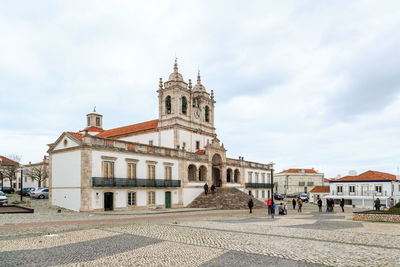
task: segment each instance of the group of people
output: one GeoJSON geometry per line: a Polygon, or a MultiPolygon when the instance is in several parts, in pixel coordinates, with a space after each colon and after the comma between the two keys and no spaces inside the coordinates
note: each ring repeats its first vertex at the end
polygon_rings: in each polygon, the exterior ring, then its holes
{"type": "MultiPolygon", "coordinates": [[[[268,216],[269,215],[270,215],[274,216],[276,207],[275,202],[270,198],[268,198],[267,203],[268,216]]],[[[287,212],[288,208],[286,204],[280,203],[278,207],[279,216],[280,215],[287,215],[287,212]]],[[[254,206],[254,203],[252,198],[250,198],[248,202],[248,206],[251,214],[254,206]]]]}
{"type": "MultiPolygon", "coordinates": [[[[203,185],[205,195],[209,194],[208,193],[208,185],[209,184],[205,183],[204,186],[203,185]]],[[[211,188],[211,192],[213,195],[215,191],[215,187],[216,188],[214,184],[213,183],[211,187],[210,190],[211,188]]]]}
{"type": "Polygon", "coordinates": [[[296,203],[298,207],[298,212],[302,212],[303,201],[299,196],[297,199],[297,202],[294,198],[292,201],[293,210],[296,209],[296,203]]]}

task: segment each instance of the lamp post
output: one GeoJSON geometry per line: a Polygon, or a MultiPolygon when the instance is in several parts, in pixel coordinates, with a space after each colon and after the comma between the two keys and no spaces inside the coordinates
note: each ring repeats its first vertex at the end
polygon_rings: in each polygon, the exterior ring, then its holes
{"type": "Polygon", "coordinates": [[[274,163],[272,162],[270,162],[270,166],[271,176],[271,195],[272,199],[271,216],[273,220],[274,216],[274,213],[275,211],[273,207],[274,207],[274,187],[273,174],[273,170],[274,172],[273,167],[274,163]]]}
{"type": "Polygon", "coordinates": [[[21,166],[21,173],[20,177],[21,181],[20,186],[20,200],[22,203],[23,199],[23,169],[21,166]]]}

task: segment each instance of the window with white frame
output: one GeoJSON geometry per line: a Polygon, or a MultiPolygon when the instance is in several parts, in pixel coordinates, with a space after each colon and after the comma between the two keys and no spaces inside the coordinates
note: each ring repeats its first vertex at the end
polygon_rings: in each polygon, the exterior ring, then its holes
{"type": "Polygon", "coordinates": [[[265,192],[266,191],[262,190],[262,198],[265,198],[265,192]]]}
{"type": "Polygon", "coordinates": [[[149,140],[149,145],[153,145],[153,140],[149,140]]]}
{"type": "Polygon", "coordinates": [[[154,205],[155,203],[155,191],[149,191],[148,194],[148,205],[154,205]]]}
{"type": "Polygon", "coordinates": [[[113,161],[109,161],[103,160],[105,161],[102,161],[103,168],[102,169],[103,173],[103,177],[108,178],[113,178],[114,176],[114,163],[113,161]]]}
{"type": "Polygon", "coordinates": [[[252,183],[252,172],[248,172],[248,179],[249,181],[247,182],[252,183]]]}
{"type": "Polygon", "coordinates": [[[267,173],[267,183],[271,183],[271,174],[269,173],[267,173]]]}
{"type": "Polygon", "coordinates": [[[170,166],[165,166],[165,180],[171,180],[172,178],[172,167],[170,166]]]}
{"type": "Polygon", "coordinates": [[[136,192],[128,192],[128,206],[136,206],[136,192]]]}
{"type": "Polygon", "coordinates": [[[255,190],[255,197],[258,198],[259,196],[259,190],[255,190]]]}
{"type": "Polygon", "coordinates": [[[262,176],[262,183],[265,183],[265,173],[262,173],[261,178],[262,176]]]}
{"type": "Polygon", "coordinates": [[[382,186],[380,185],[375,185],[375,192],[381,194],[382,192],[382,186]]]}
{"type": "Polygon", "coordinates": [[[352,194],[356,193],[355,192],[355,185],[350,185],[349,188],[349,192],[352,194]]]}
{"type": "Polygon", "coordinates": [[[155,165],[148,165],[148,179],[150,179],[154,180],[155,178],[155,165]]]}
{"type": "Polygon", "coordinates": [[[259,173],[256,172],[255,175],[255,183],[258,183],[259,181],[259,173]]]}
{"type": "Polygon", "coordinates": [[[135,179],[136,177],[136,163],[129,163],[127,164],[128,170],[128,179],[135,179]]]}
{"type": "Polygon", "coordinates": [[[343,187],[344,186],[341,185],[337,186],[337,192],[338,194],[342,194],[343,192],[343,187]]]}

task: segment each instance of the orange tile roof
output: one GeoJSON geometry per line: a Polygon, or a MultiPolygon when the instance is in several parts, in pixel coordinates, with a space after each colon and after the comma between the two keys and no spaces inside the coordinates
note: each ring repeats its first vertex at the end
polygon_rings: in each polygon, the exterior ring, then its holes
{"type": "Polygon", "coordinates": [[[156,129],[158,125],[158,120],[152,120],[150,121],[144,122],[127,126],[117,128],[104,131],[96,135],[97,137],[108,138],[116,137],[126,135],[143,131],[152,130],[156,129]]]}
{"type": "Polygon", "coordinates": [[[288,169],[281,172],[282,173],[301,173],[302,170],[304,170],[305,173],[319,173],[315,170],[313,169],[297,169],[291,168],[293,169],[288,169]]]}
{"type": "Polygon", "coordinates": [[[194,153],[198,154],[205,154],[205,150],[199,150],[194,153]]]}
{"type": "Polygon", "coordinates": [[[72,135],[78,139],[82,141],[82,136],[84,136],[80,133],[68,132],[68,133],[72,135]]]}
{"type": "Polygon", "coordinates": [[[324,182],[328,182],[332,179],[325,178],[324,177],[324,182]]]}
{"type": "Polygon", "coordinates": [[[356,176],[347,176],[334,180],[335,181],[373,181],[386,180],[397,181],[396,176],[391,174],[382,172],[374,171],[368,170],[370,171],[368,171],[356,176]]]}
{"type": "MultiPolygon", "coordinates": [[[[90,132],[103,132],[105,131],[101,128],[95,127],[91,127],[87,128],[87,130],[90,132]]],[[[86,129],[85,129],[80,132],[84,132],[86,129]]]]}
{"type": "Polygon", "coordinates": [[[19,166],[19,163],[6,157],[0,155],[1,163],[2,164],[12,165],[15,166],[19,166]]]}
{"type": "Polygon", "coordinates": [[[311,190],[310,191],[310,192],[321,193],[329,193],[330,191],[330,187],[328,186],[316,186],[311,190]]]}

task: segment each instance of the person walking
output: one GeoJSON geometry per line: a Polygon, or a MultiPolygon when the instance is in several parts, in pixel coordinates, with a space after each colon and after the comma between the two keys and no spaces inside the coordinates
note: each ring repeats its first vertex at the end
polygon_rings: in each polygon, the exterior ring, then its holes
{"type": "Polygon", "coordinates": [[[272,215],[272,219],[274,219],[275,211],[276,205],[275,207],[275,203],[272,199],[272,209],[271,213],[272,215]]]}
{"type": "Polygon", "coordinates": [[[213,184],[212,183],[211,190],[212,194],[214,194],[215,189],[215,185],[213,184]]]}
{"type": "Polygon", "coordinates": [[[296,208],[296,200],[293,198],[292,202],[293,210],[296,208]]]}
{"type": "Polygon", "coordinates": [[[203,185],[205,195],[209,194],[208,193],[208,184],[206,183],[205,182],[204,187],[203,185]]]}
{"type": "Polygon", "coordinates": [[[344,201],[345,203],[344,198],[342,198],[340,202],[340,206],[342,210],[343,213],[344,211],[344,201]]]}
{"type": "Polygon", "coordinates": [[[375,198],[377,199],[373,202],[376,202],[374,204],[376,211],[379,211],[380,209],[380,199],[379,198],[375,198]]]}
{"type": "Polygon", "coordinates": [[[249,213],[251,214],[252,213],[252,209],[254,205],[252,198],[250,198],[250,200],[248,202],[249,211],[251,211],[249,213]]]}
{"type": "Polygon", "coordinates": [[[271,198],[268,198],[267,203],[268,215],[270,215],[272,211],[272,202],[271,198]]]}
{"type": "Polygon", "coordinates": [[[330,210],[333,214],[334,211],[334,201],[335,200],[331,199],[331,203],[330,210]]]}
{"type": "Polygon", "coordinates": [[[318,201],[317,202],[319,210],[319,212],[322,212],[322,201],[318,196],[318,201]]]}
{"type": "Polygon", "coordinates": [[[288,207],[286,203],[284,205],[284,214],[287,215],[288,207]]]}
{"type": "Polygon", "coordinates": [[[298,212],[302,212],[302,205],[303,203],[300,197],[299,197],[297,202],[298,206],[298,212]]]}
{"type": "Polygon", "coordinates": [[[326,212],[330,212],[330,199],[326,199],[326,212]]]}

